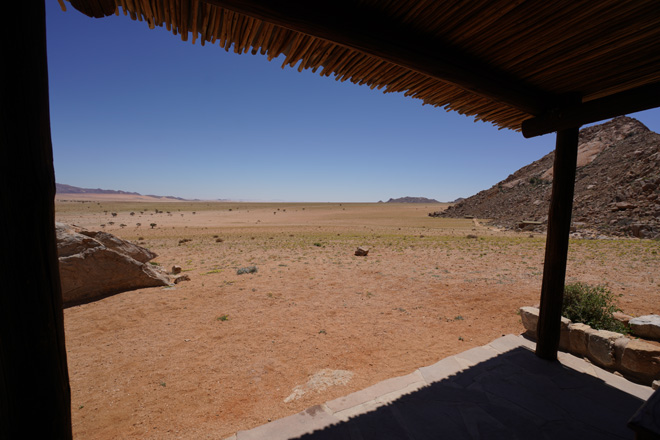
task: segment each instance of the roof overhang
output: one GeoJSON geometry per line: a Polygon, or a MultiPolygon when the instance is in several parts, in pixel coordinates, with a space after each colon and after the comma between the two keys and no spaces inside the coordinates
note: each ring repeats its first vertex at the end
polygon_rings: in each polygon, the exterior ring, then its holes
{"type": "Polygon", "coordinates": [[[503,128],[521,130],[528,137],[559,130],[566,127],[660,106],[660,3],[655,0],[580,2],[565,0],[550,2],[496,0],[477,2],[419,0],[398,2],[331,0],[278,2],[262,0],[154,0],[147,2],[123,0],[70,0],[73,6],[89,16],[100,17],[119,13],[120,8],[134,19],[147,22],[150,27],[165,26],[184,40],[218,43],[226,50],[260,52],[271,59],[284,53],[285,63],[300,70],[308,68],[337,78],[422,99],[424,103],[460,112],[503,128]]]}

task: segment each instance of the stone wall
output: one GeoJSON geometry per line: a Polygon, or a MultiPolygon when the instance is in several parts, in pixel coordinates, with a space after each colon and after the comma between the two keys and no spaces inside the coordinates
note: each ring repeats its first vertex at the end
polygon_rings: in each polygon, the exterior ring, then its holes
{"type": "MultiPolygon", "coordinates": [[[[660,344],[650,342],[640,339],[632,339],[622,334],[603,330],[596,330],[587,325],[579,323],[573,323],[566,318],[562,318],[560,338],[560,350],[586,358],[598,366],[613,371],[618,371],[627,378],[646,385],[650,385],[656,380],[660,380],[660,344]]],[[[535,307],[521,307],[520,312],[523,325],[526,330],[525,335],[535,340],[539,314],[539,309],[535,307]]]]}

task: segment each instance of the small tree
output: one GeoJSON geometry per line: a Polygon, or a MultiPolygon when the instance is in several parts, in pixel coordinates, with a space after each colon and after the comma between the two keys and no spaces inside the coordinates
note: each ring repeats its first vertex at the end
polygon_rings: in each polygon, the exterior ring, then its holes
{"type": "Polygon", "coordinates": [[[155,223],[151,223],[150,225],[152,229],[156,227],[158,225],[155,223]]]}

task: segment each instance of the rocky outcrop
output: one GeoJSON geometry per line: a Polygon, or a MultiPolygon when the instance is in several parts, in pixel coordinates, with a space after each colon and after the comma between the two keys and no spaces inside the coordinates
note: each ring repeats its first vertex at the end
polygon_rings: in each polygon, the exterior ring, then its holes
{"type": "MultiPolygon", "coordinates": [[[[628,236],[642,238],[660,238],[660,134],[654,133],[637,120],[627,117],[618,117],[606,123],[582,129],[580,133],[573,213],[573,231],[576,236],[628,236]]],[[[545,230],[551,192],[554,151],[541,159],[522,168],[494,186],[456,204],[442,212],[430,213],[431,216],[458,217],[472,216],[491,220],[494,225],[516,230],[523,222],[526,229],[545,230]]]]}
{"type": "Polygon", "coordinates": [[[150,265],[146,263],[157,256],[153,252],[104,232],[95,232],[56,222],[56,230],[63,305],[66,307],[95,301],[117,293],[148,287],[169,286],[169,279],[150,265]]]}
{"type": "Polygon", "coordinates": [[[632,332],[636,335],[647,339],[651,339],[660,341],[660,315],[645,315],[630,320],[629,325],[632,332]]]}

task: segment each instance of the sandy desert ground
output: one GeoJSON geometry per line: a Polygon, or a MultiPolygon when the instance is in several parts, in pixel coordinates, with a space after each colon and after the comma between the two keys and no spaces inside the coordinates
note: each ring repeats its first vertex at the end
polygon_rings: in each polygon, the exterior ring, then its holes
{"type": "MultiPolygon", "coordinates": [[[[139,243],[160,255],[154,261],[165,269],[179,264],[192,280],[167,288],[153,288],[127,292],[64,311],[71,388],[74,436],[79,439],[222,438],[399,375],[507,334],[523,332],[517,308],[539,302],[544,246],[544,236],[491,230],[475,220],[429,218],[426,213],[442,209],[439,205],[400,204],[244,203],[194,202],[170,203],[100,199],[87,202],[60,195],[56,204],[58,220],[96,230],[102,229],[139,243]],[[329,385],[317,373],[343,370],[339,384],[329,385]],[[353,256],[358,245],[372,249],[367,257],[353,256]],[[258,273],[237,275],[238,268],[255,265],[258,273]],[[317,389],[305,387],[311,377],[316,379],[317,389]]],[[[571,240],[567,280],[608,285],[618,297],[620,308],[632,315],[660,313],[660,242],[645,240],[571,240]]]]}

